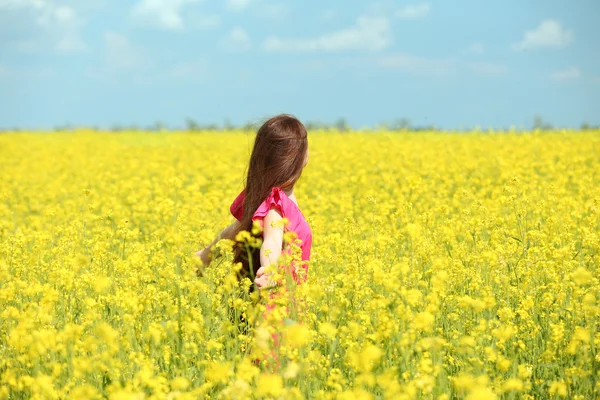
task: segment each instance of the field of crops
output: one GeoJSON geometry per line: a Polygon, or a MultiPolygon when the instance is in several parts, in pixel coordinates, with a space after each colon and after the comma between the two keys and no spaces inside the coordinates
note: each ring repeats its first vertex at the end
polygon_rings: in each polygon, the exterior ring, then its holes
{"type": "Polygon", "coordinates": [[[344,399],[513,399],[558,398],[589,399],[600,397],[600,131],[484,133],[384,132],[309,132],[310,161],[295,191],[300,207],[310,223],[314,237],[308,283],[277,291],[281,321],[261,321],[267,296],[249,295],[235,279],[227,244],[200,278],[192,254],[233,220],[228,207],[241,189],[254,135],[242,132],[214,133],[105,133],[81,131],[49,134],[9,133],[0,135],[0,399],[103,399],[287,398],[344,399]],[[269,332],[276,329],[282,341],[275,347],[269,332]],[[247,331],[238,325],[240,314],[251,324],[247,331]],[[285,293],[295,293],[293,305],[285,293]]]}

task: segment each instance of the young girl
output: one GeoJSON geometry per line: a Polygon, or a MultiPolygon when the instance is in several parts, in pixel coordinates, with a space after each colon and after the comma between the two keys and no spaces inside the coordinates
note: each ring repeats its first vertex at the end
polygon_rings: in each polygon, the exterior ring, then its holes
{"type": "Polygon", "coordinates": [[[249,164],[245,188],[231,204],[230,211],[237,220],[222,231],[212,243],[196,254],[205,266],[211,262],[211,248],[221,239],[234,240],[239,231],[252,231],[253,222],[257,221],[261,226],[262,244],[259,252],[255,251],[252,255],[252,262],[245,257],[246,253],[242,246],[236,244],[234,261],[242,264],[241,276],[254,277],[254,283],[258,289],[265,289],[276,285],[267,269],[272,264],[278,265],[278,261],[284,250],[284,233],[289,230],[296,235],[301,249],[301,263],[293,263],[290,273],[297,284],[301,283],[306,277],[312,242],[312,235],[310,227],[299,208],[294,192],[294,187],[309,159],[307,132],[303,124],[292,115],[278,115],[265,122],[257,132],[249,164]],[[287,221],[286,225],[281,224],[287,221]]]}

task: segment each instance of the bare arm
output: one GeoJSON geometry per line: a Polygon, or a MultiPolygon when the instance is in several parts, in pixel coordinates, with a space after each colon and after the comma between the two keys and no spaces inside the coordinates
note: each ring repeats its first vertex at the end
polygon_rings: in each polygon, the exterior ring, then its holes
{"type": "Polygon", "coordinates": [[[230,225],[222,230],[212,242],[207,246],[203,249],[195,253],[196,256],[199,256],[202,262],[205,266],[209,264],[212,258],[211,251],[212,247],[222,239],[226,239],[233,240],[240,226],[240,222],[236,220],[230,225]]]}
{"type": "Polygon", "coordinates": [[[260,260],[261,266],[257,271],[255,282],[260,289],[274,285],[269,279],[269,274],[265,273],[267,268],[271,265],[276,264],[282,252],[284,229],[281,224],[282,216],[278,211],[271,209],[264,218],[263,229],[263,242],[260,251],[260,260]]]}

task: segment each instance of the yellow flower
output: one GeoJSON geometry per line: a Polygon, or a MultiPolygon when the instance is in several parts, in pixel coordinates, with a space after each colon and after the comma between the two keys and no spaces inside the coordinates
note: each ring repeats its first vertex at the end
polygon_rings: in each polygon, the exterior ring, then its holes
{"type": "Polygon", "coordinates": [[[190,383],[187,378],[183,377],[177,377],[172,380],[171,381],[171,386],[172,390],[177,391],[181,391],[185,390],[189,387],[190,383]]]}
{"type": "Polygon", "coordinates": [[[551,396],[555,396],[566,397],[568,393],[567,391],[567,387],[565,383],[561,381],[556,381],[551,383],[548,392],[551,396]]]}
{"type": "Polygon", "coordinates": [[[260,235],[262,232],[262,227],[259,221],[258,220],[254,220],[252,223],[251,233],[254,235],[260,235]]]}
{"type": "Polygon", "coordinates": [[[96,327],[96,333],[101,339],[107,343],[112,343],[119,337],[119,333],[111,326],[104,322],[100,322],[96,327]]]}
{"type": "Polygon", "coordinates": [[[514,327],[510,325],[506,325],[492,330],[492,335],[493,335],[502,343],[507,341],[512,337],[515,332],[515,331],[514,327]]]}
{"type": "Polygon", "coordinates": [[[58,399],[59,397],[58,393],[55,388],[51,377],[47,375],[38,375],[34,380],[31,387],[34,397],[40,398],[53,399],[58,399]]]}
{"type": "Polygon", "coordinates": [[[468,400],[495,400],[497,399],[497,395],[490,389],[485,387],[474,387],[469,393],[466,397],[465,399],[468,400]]]}
{"type": "Polygon", "coordinates": [[[311,331],[306,326],[302,324],[295,323],[285,327],[285,338],[286,344],[294,348],[300,347],[304,346],[308,344],[311,338],[311,331]]]}
{"type": "Polygon", "coordinates": [[[208,366],[206,373],[206,377],[207,381],[217,384],[218,383],[226,383],[233,374],[230,363],[221,363],[212,361],[208,366]]]}
{"type": "Polygon", "coordinates": [[[522,380],[517,378],[511,378],[507,380],[502,384],[502,389],[504,392],[511,391],[521,391],[524,389],[524,385],[522,380]]]}
{"type": "Polygon", "coordinates": [[[370,400],[374,399],[374,396],[370,393],[363,389],[356,389],[349,391],[345,391],[339,394],[336,398],[336,399],[343,400],[370,400]]]}
{"type": "Polygon", "coordinates": [[[242,230],[236,234],[235,239],[236,242],[246,243],[251,241],[252,239],[250,232],[242,230]]]}
{"type": "Polygon", "coordinates": [[[262,374],[258,376],[257,389],[257,396],[271,396],[276,397],[280,396],[283,392],[283,381],[281,376],[272,374],[262,374]]]}
{"type": "Polygon", "coordinates": [[[417,224],[413,223],[409,223],[406,227],[407,232],[409,237],[412,239],[418,237],[421,231],[420,226],[417,224]]]}
{"type": "Polygon", "coordinates": [[[102,398],[100,394],[96,388],[88,384],[84,384],[75,387],[71,390],[69,394],[69,398],[76,400],[98,399],[102,398]]]}
{"type": "Polygon", "coordinates": [[[404,297],[407,303],[412,306],[415,306],[419,304],[422,298],[422,294],[420,290],[416,289],[409,289],[404,297]]]}
{"type": "Polygon", "coordinates": [[[433,329],[435,321],[435,316],[428,312],[421,312],[416,315],[413,321],[413,325],[415,329],[425,332],[431,332],[433,329]]]}
{"type": "Polygon", "coordinates": [[[476,382],[475,377],[469,374],[463,373],[452,379],[452,382],[455,389],[460,392],[466,391],[466,390],[472,388],[475,383],[476,382]]]}
{"type": "Polygon", "coordinates": [[[585,268],[581,266],[580,266],[572,273],[572,277],[576,284],[580,286],[586,285],[592,281],[593,277],[592,273],[585,268]]]}
{"type": "Polygon", "coordinates": [[[366,344],[360,352],[352,352],[348,355],[350,364],[354,367],[357,371],[366,372],[372,371],[376,364],[379,360],[383,354],[383,351],[378,347],[372,344],[366,344]]]}
{"type": "Polygon", "coordinates": [[[244,359],[237,367],[237,371],[236,374],[237,378],[247,382],[250,382],[254,377],[260,373],[259,368],[252,364],[248,359],[244,359]]]}
{"type": "Polygon", "coordinates": [[[496,361],[496,365],[499,370],[503,372],[509,371],[508,370],[512,364],[512,361],[508,359],[501,355],[498,355],[498,357],[496,361]]]}
{"type": "Polygon", "coordinates": [[[295,378],[300,370],[300,366],[296,363],[295,362],[291,362],[286,368],[283,374],[284,378],[288,379],[292,379],[295,378]]]}
{"type": "MultiPolygon", "coordinates": [[[[314,236],[305,283],[289,282],[269,292],[257,290],[234,260],[234,238],[220,240],[213,248],[213,259],[200,278],[195,275],[197,257],[189,256],[215,239],[218,230],[235,221],[228,207],[241,190],[250,136],[245,132],[97,132],[87,129],[53,133],[4,132],[0,137],[0,398],[107,398],[112,399],[281,398],[300,399],[385,398],[405,400],[454,394],[459,398],[515,397],[530,400],[538,396],[584,399],[596,396],[591,366],[599,362],[595,322],[600,316],[596,255],[600,249],[598,167],[599,130],[517,131],[495,132],[476,129],[457,135],[432,131],[392,132],[382,128],[375,132],[329,132],[317,129],[311,136],[311,160],[294,189],[314,236]],[[543,375],[535,374],[538,365],[553,365],[543,375]]],[[[277,266],[301,271],[301,241],[291,222],[283,219],[285,244],[277,266]]],[[[244,250],[260,251],[260,222],[236,235],[244,250]]]]}
{"type": "Polygon", "coordinates": [[[319,324],[319,333],[326,337],[330,339],[334,338],[337,332],[337,330],[334,325],[329,322],[323,322],[319,324]]]}

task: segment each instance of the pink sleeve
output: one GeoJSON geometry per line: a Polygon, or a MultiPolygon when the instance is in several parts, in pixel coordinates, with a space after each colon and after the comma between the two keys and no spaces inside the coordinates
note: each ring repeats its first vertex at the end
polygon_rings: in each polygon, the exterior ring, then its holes
{"type": "Polygon", "coordinates": [[[263,219],[271,209],[275,209],[284,217],[283,197],[279,188],[273,188],[270,194],[265,201],[261,204],[253,215],[253,219],[263,219]]]}
{"type": "Polygon", "coordinates": [[[233,202],[230,207],[230,211],[233,216],[239,221],[241,222],[241,221],[243,217],[243,205],[245,194],[245,190],[239,194],[233,202]]]}

